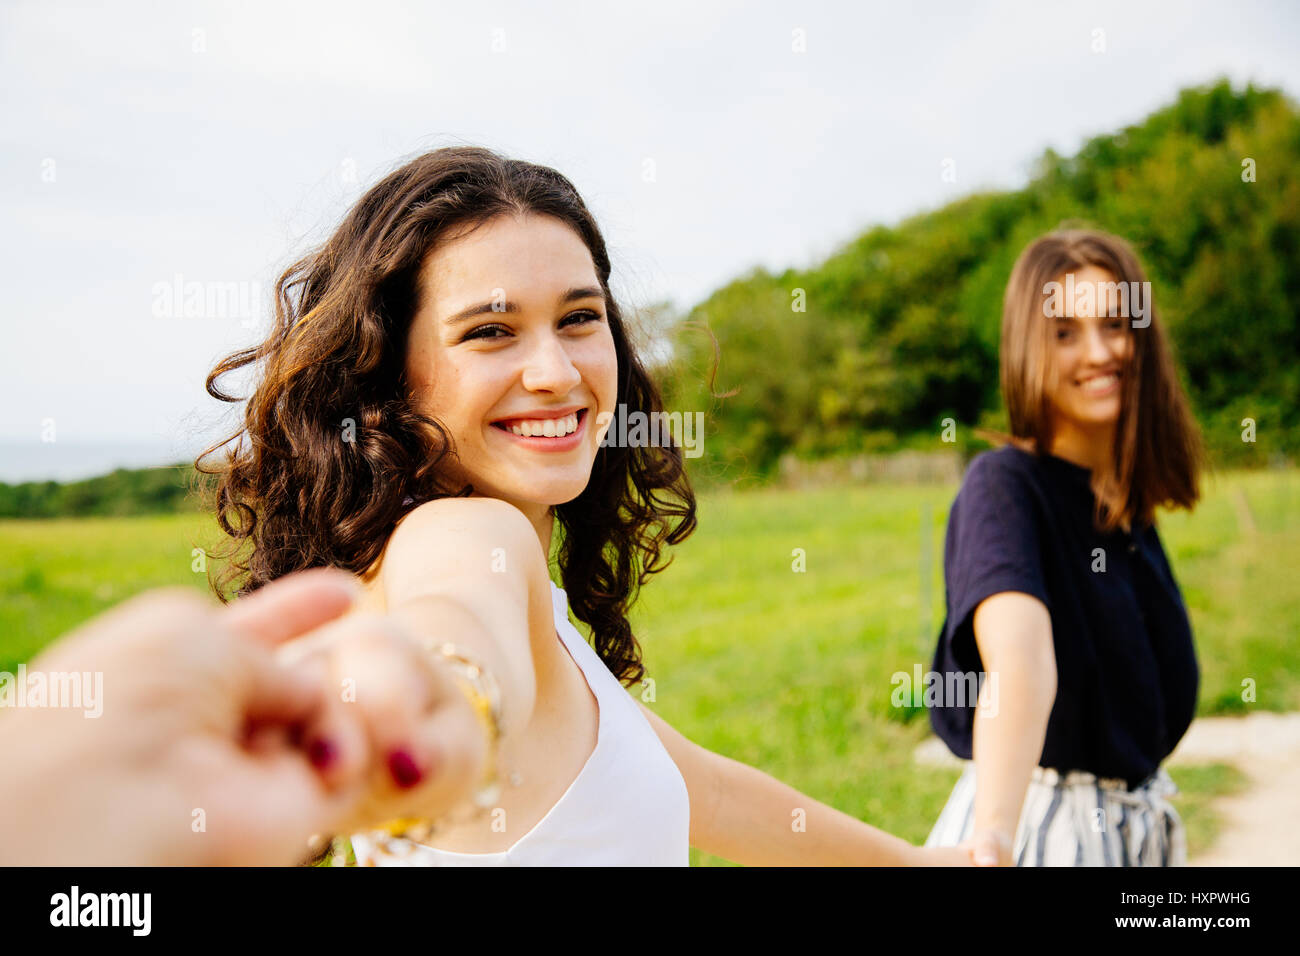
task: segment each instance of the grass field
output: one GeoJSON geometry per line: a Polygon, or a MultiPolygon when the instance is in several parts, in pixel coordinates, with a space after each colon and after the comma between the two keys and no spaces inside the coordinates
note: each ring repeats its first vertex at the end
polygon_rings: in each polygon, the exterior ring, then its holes
{"type": "MultiPolygon", "coordinates": [[[[811,796],[913,841],[923,841],[956,778],[956,771],[913,764],[912,750],[930,731],[923,711],[890,707],[891,674],[929,666],[935,634],[943,619],[942,542],[948,508],[956,489],[949,485],[872,485],[810,491],[769,490],[701,497],[698,532],[677,550],[673,565],[647,587],[633,616],[655,692],[652,706],[683,733],[706,747],[761,768],[811,796]],[[804,571],[793,570],[801,548],[804,571]]],[[[1300,566],[1300,475],[1293,471],[1227,473],[1209,482],[1205,499],[1194,515],[1162,515],[1162,536],[1190,610],[1202,669],[1199,714],[1300,709],[1300,655],[1296,655],[1300,602],[1295,569],[1300,566]],[[1254,680],[1255,702],[1241,698],[1245,679],[1254,680]]],[[[200,515],[144,518],[0,522],[0,670],[12,670],[47,643],[99,611],[143,589],[167,584],[206,589],[204,575],[193,572],[193,549],[212,542],[213,525],[200,515]]],[[[1193,854],[1212,839],[1215,823],[1207,801],[1240,785],[1240,776],[1225,766],[1174,769],[1193,854]]],[[[696,865],[722,862],[692,851],[696,865]]]]}

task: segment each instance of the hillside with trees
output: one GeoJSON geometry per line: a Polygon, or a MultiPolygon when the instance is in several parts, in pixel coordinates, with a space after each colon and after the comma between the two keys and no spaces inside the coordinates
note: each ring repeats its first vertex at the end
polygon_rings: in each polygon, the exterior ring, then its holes
{"type": "Polygon", "coordinates": [[[672,325],[674,360],[664,375],[670,408],[708,412],[706,456],[691,463],[704,478],[769,475],[782,455],[813,459],[938,445],[943,419],[954,418],[965,444],[973,426],[1005,424],[998,388],[998,340],[1003,290],[1015,258],[1030,240],[1063,224],[1096,226],[1129,239],[1142,259],[1216,465],[1261,465],[1300,452],[1300,112],[1279,92],[1248,87],[1235,91],[1227,82],[1188,91],[1138,125],[1089,140],[1073,158],[1045,152],[1025,189],[973,195],[890,227],[871,228],[812,269],[772,274],[760,269],[719,289],[672,325]],[[1243,418],[1256,420],[1257,442],[1242,442],[1243,418]],[[716,340],[719,362],[710,387],[716,340]]]}
{"type": "MultiPolygon", "coordinates": [[[[1073,158],[1046,151],[1023,190],[972,195],[890,227],[871,228],[813,268],[773,274],[760,269],[727,284],[680,317],[662,308],[646,312],[671,344],[672,360],[657,369],[669,409],[706,412],[705,456],[687,461],[697,481],[763,480],[785,456],[811,461],[911,449],[939,449],[943,420],[955,420],[960,450],[978,446],[974,428],[1006,426],[998,389],[998,341],[1003,291],[1014,260],[1029,241],[1066,223],[1096,226],[1128,238],[1142,258],[1215,465],[1258,466],[1300,456],[1300,111],[1278,91],[1231,87],[1226,81],[1180,93],[1175,103],[1134,126],[1089,140],[1073,158]],[[1242,419],[1255,421],[1256,442],[1242,441],[1242,419]]],[[[71,484],[40,482],[0,486],[0,517],[136,514],[192,508],[189,464],[165,468],[125,471],[71,484]]]]}

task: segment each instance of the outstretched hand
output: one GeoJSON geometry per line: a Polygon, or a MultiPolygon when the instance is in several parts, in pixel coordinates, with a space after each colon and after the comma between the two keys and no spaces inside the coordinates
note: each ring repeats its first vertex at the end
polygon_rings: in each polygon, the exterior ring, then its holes
{"type": "Polygon", "coordinates": [[[106,612],[56,644],[29,664],[28,673],[75,673],[103,688],[96,716],[79,707],[19,707],[0,712],[0,748],[8,771],[0,781],[0,805],[3,809],[0,861],[17,864],[130,865],[290,864],[303,856],[307,838],[348,813],[362,792],[361,779],[370,761],[363,733],[331,718],[331,689],[319,674],[277,663],[271,647],[338,617],[350,607],[357,589],[350,575],[330,569],[287,576],[225,610],[181,589],[149,592],[106,612]]]}
{"type": "Polygon", "coordinates": [[[333,830],[344,833],[370,829],[396,818],[435,819],[464,803],[484,774],[488,752],[487,737],[472,704],[456,683],[453,670],[423,646],[404,624],[390,616],[358,615],[323,628],[281,650],[280,659],[318,671],[335,691],[331,709],[338,712],[338,726],[360,728],[370,760],[362,782],[362,793],[348,818],[333,830]],[[342,705],[337,688],[344,688],[342,705]]]}

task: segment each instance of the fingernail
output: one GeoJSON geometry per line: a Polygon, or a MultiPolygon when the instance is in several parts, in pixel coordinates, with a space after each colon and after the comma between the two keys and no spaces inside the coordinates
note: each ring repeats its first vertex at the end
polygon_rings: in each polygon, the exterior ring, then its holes
{"type": "Polygon", "coordinates": [[[997,858],[996,854],[986,851],[976,853],[976,863],[980,865],[991,866],[997,864],[997,858]]]}
{"type": "Polygon", "coordinates": [[[312,765],[319,770],[325,769],[333,763],[339,754],[336,745],[329,739],[317,737],[312,740],[308,747],[308,758],[312,765]]]}
{"type": "Polygon", "coordinates": [[[388,766],[390,774],[399,788],[408,789],[419,783],[423,775],[410,753],[404,750],[395,750],[390,753],[388,759],[388,766]]]}

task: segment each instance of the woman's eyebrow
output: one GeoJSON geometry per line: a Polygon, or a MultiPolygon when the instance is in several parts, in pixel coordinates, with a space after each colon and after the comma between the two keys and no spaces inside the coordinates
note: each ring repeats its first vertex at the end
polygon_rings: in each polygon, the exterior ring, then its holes
{"type": "MultiPolygon", "coordinates": [[[[498,300],[488,300],[466,308],[446,318],[443,323],[449,327],[473,317],[487,313],[517,313],[521,311],[518,304],[508,300],[503,303],[498,300]]],[[[574,287],[561,294],[557,304],[562,305],[575,301],[593,298],[604,299],[606,294],[598,287],[574,287]]]]}

